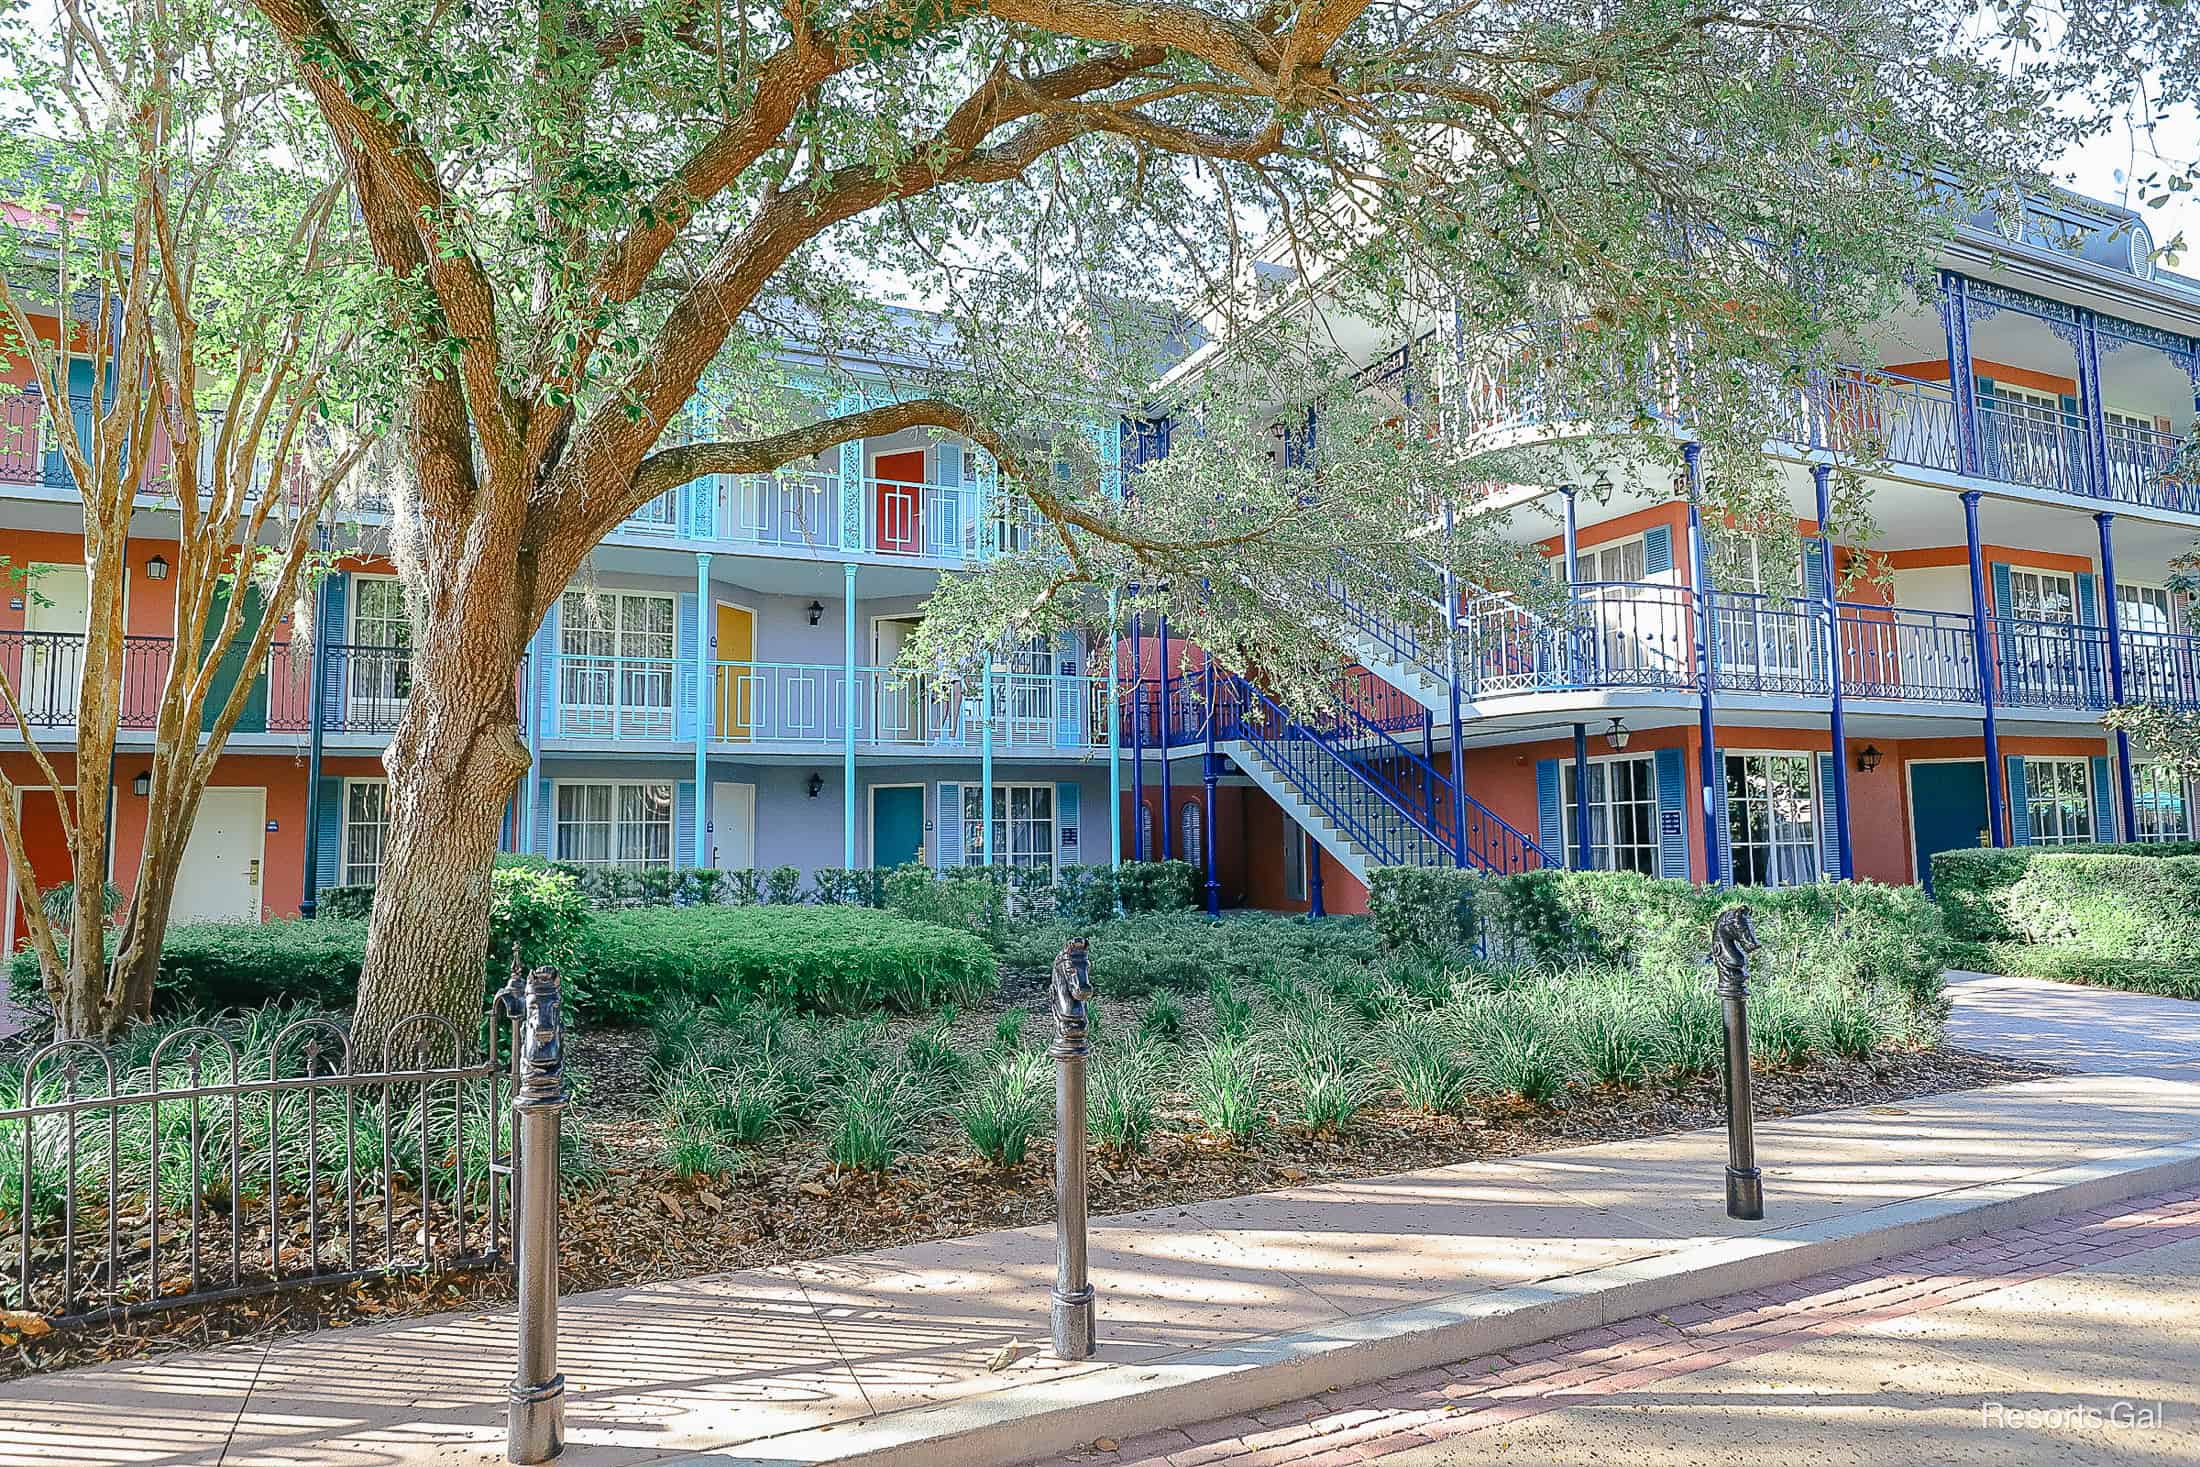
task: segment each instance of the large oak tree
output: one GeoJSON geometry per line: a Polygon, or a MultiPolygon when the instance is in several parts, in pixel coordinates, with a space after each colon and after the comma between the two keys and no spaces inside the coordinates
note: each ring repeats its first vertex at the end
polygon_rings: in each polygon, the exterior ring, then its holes
{"type": "Polygon", "coordinates": [[[1304,607],[1307,575],[1334,572],[1404,616],[1431,559],[1501,575],[1486,535],[1428,536],[1433,507],[1483,477],[1572,471],[1519,458],[1462,462],[1348,391],[1367,340],[1429,337],[1452,374],[1423,373],[1416,413],[1441,385],[1459,402],[1465,363],[1532,363],[1581,417],[1633,431],[1652,455],[1677,410],[1740,505],[1786,381],[1823,362],[1846,331],[1909,291],[1960,201],[2034,168],[2083,123],[2050,104],[2075,84],[2110,102],[2132,93],[2129,59],[2191,46],[2180,3],[2064,5],[2057,50],[2036,50],[2037,15],[2015,3],[1981,17],[1953,0],[950,0],[255,0],[329,127],[378,259],[407,288],[399,321],[419,355],[402,431],[410,477],[394,533],[416,620],[412,703],[387,754],[393,809],[358,1016],[370,1031],[411,1008],[468,1009],[481,981],[488,865],[502,811],[526,770],[513,675],[529,637],[597,543],[639,505],[700,474],[769,471],[850,439],[923,425],[976,440],[1047,533],[939,596],[924,655],[951,662],[1004,633],[1082,614],[1094,589],[1134,587],[1227,661],[1290,681],[1338,651],[1304,607]],[[1251,333],[1181,389],[1182,451],[1124,495],[1071,422],[1111,416],[1194,340],[1173,313],[1188,306],[1210,336],[1251,333]],[[898,335],[917,360],[892,401],[780,390],[776,359],[792,343],[826,365],[853,343],[898,335]],[[1274,452],[1268,422],[1297,422],[1307,403],[1326,404],[1316,455],[1274,452]],[[952,345],[865,299],[892,290],[945,311],[952,345]],[[699,391],[715,406],[668,438],[699,391]]]}

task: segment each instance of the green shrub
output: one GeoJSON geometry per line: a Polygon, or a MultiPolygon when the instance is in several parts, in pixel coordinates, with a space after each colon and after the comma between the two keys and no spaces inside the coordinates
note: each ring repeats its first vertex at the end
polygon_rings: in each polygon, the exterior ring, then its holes
{"type": "MultiPolygon", "coordinates": [[[[966,867],[938,873],[920,864],[910,862],[886,874],[883,885],[883,906],[888,910],[914,920],[969,932],[996,948],[1002,945],[1007,927],[1008,887],[1004,868],[966,867]]],[[[1042,967],[1050,967],[1054,956],[1050,953],[1042,967]]]]}
{"type": "Polygon", "coordinates": [[[917,1098],[905,1075],[898,1071],[881,1068],[853,1081],[842,1095],[828,1143],[828,1154],[835,1165],[845,1169],[881,1173],[913,1148],[916,1140],[917,1098]]]}
{"type": "Polygon", "coordinates": [[[1582,984],[1566,1017],[1586,1076],[1596,1083],[1623,1088],[1640,1084],[1667,1068],[1662,1050],[1661,1033],[1640,994],[1620,975],[1582,984]]]}
{"type": "Polygon", "coordinates": [[[1209,981],[1208,992],[1216,1032],[1227,1037],[1239,1036],[1246,1032],[1251,1022],[1252,1010],[1250,1003],[1238,996],[1228,979],[1219,973],[1209,981]]]}
{"type": "Polygon", "coordinates": [[[1373,924],[1386,949],[1400,953],[1439,957],[1471,943],[1474,905],[1481,880],[1474,872],[1452,868],[1422,867],[1382,867],[1369,873],[1369,911],[1373,924]]]}
{"type": "Polygon", "coordinates": [[[1115,884],[1117,898],[1125,915],[1181,912],[1201,905],[1200,873],[1189,862],[1170,861],[1124,862],[1116,869],[1115,884]]]}
{"type": "Polygon", "coordinates": [[[345,885],[323,887],[316,897],[316,917],[344,920],[362,920],[371,917],[375,887],[371,885],[345,885]]]}
{"type": "Polygon", "coordinates": [[[1209,1129],[1234,1141],[1257,1135],[1265,1123],[1262,1096],[1263,1067],[1258,1050],[1246,1039],[1219,1037],[1208,1044],[1193,1063],[1188,1077],[1191,1096],[1198,1115],[1209,1129]]]}
{"type": "Polygon", "coordinates": [[[2166,965],[2154,960],[2111,957],[2071,945],[2000,942],[1969,945],[1958,965],[1979,970],[2182,998],[2200,1000],[2200,967],[2166,965]]]}
{"type": "Polygon", "coordinates": [[[1027,1012],[1020,1008],[1012,1008],[1003,1011],[996,1020],[994,1034],[994,1045],[997,1050],[1014,1051],[1022,1048],[1024,1043],[1024,1031],[1028,1018],[1027,1012]]]}
{"type": "Polygon", "coordinates": [[[1054,893],[1056,917],[1073,928],[1086,929],[1111,920],[1117,915],[1117,888],[1114,868],[1109,865],[1076,865],[1059,868],[1054,893]]]}
{"type": "Polygon", "coordinates": [[[1137,1030],[1141,1037],[1160,1042],[1172,1042],[1180,1037],[1184,1023],[1184,1012],[1180,1002],[1167,993],[1157,992],[1150,996],[1141,1013],[1137,1030]]]}
{"type": "Polygon", "coordinates": [[[1577,1078],[1576,1050],[1554,1013],[1550,995],[1529,988],[1468,999],[1461,1016],[1461,1028],[1465,1036],[1468,1068],[1475,1090],[1536,1105],[1548,1103],[1577,1078]]]}
{"type": "Polygon", "coordinates": [[[1683,975],[1670,977],[1656,987],[1648,998],[1648,1016],[1657,1031],[1662,1060],[1673,1074],[1685,1079],[1718,1073],[1724,1062],[1724,1023],[1721,999],[1698,977],[1683,975]]]}
{"type": "Polygon", "coordinates": [[[368,923],[362,919],[319,919],[255,923],[193,923],[171,927],[165,935],[155,996],[168,1011],[244,1010],[283,1000],[325,1008],[348,1009],[355,999],[365,951],[368,923]]]}
{"type": "Polygon", "coordinates": [[[821,868],[812,875],[813,899],[820,904],[876,907],[882,905],[884,873],[865,868],[821,868]]]}
{"type": "Polygon", "coordinates": [[[2004,891],[1997,903],[2017,937],[2029,942],[2067,944],[2106,957],[2149,960],[2180,967],[2200,966],[2200,856],[2156,858],[2117,854],[2071,854],[2058,852],[2033,858],[2024,874],[2004,891]]]}
{"type": "MultiPolygon", "coordinates": [[[[1365,970],[1381,957],[1374,932],[1363,919],[1344,917],[1317,920],[1264,913],[1235,913],[1218,919],[1182,911],[1127,916],[1089,933],[1091,973],[1098,992],[1113,998],[1138,997],[1157,989],[1197,993],[1218,975],[1237,983],[1272,980],[1281,974],[1314,990],[1327,991],[1332,976],[1346,969],[1365,970]]],[[[1060,949],[1071,937],[1088,934],[1060,921],[1015,925],[1002,947],[1003,964],[1020,971],[1048,971],[1060,949]]]]}
{"type": "Polygon", "coordinates": [[[570,966],[575,946],[588,919],[587,905],[576,882],[560,871],[501,865],[493,870],[491,880],[489,965],[492,976],[509,969],[516,949],[522,967],[551,966],[563,970],[570,966]]]}
{"type": "Polygon", "coordinates": [[[1025,1160],[1031,1139],[1046,1129],[1050,1119],[1046,1084],[1051,1068],[1044,1052],[1022,1051],[1003,1055],[972,1089],[958,1114],[963,1130],[977,1154],[998,1167],[1019,1166],[1025,1160]]]}
{"type": "Polygon", "coordinates": [[[1159,1061],[1153,1049],[1140,1046],[1103,1050],[1094,1061],[1088,1098],[1088,1124],[1096,1143],[1124,1156],[1143,1152],[1156,1122],[1159,1061]]]}
{"type": "Polygon", "coordinates": [[[2006,848],[1965,848],[1935,853],[1931,859],[1934,897],[1944,912],[1950,935],[1962,941],[2009,941],[2023,937],[2006,904],[2007,895],[2039,860],[2062,861],[2075,857],[2122,856],[2153,860],[2200,857],[2200,841],[2149,843],[2099,843],[2063,846],[2022,846],[2006,848]]]}
{"type": "Polygon", "coordinates": [[[1804,1063],[1826,1046],[1822,1008],[1793,984],[1775,983],[1752,987],[1747,1006],[1750,1052],[1754,1062],[1791,1067],[1804,1063]]]}
{"type": "Polygon", "coordinates": [[[572,965],[583,1013],[614,1022],[638,1022],[660,1004],[731,990],[789,1009],[835,1013],[918,1012],[983,995],[996,983],[994,955],[973,936],[863,908],[806,906],[649,908],[598,913],[583,928],[572,965]]]}

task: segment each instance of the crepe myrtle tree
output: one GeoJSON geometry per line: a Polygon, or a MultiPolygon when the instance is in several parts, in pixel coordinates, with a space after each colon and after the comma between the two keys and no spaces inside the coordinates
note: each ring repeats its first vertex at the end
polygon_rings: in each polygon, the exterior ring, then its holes
{"type": "MultiPolygon", "coordinates": [[[[405,406],[395,551],[416,620],[412,700],[386,756],[393,808],[356,1019],[368,1035],[410,1009],[470,1013],[483,975],[489,866],[500,817],[526,769],[513,678],[528,639],[599,540],[645,502],[700,475],[767,472],[858,437],[926,427],[984,447],[1044,533],[1005,560],[990,591],[959,581],[937,608],[965,621],[964,660],[1049,583],[1038,542],[1072,569],[1059,593],[1133,574],[1211,609],[1200,635],[1246,665],[1289,665],[1304,640],[1300,575],[1347,551],[1373,586],[1423,574],[1427,503],[1473,475],[1394,434],[1343,430],[1326,438],[1317,499],[1260,477],[1276,464],[1246,388],[1182,465],[1145,475],[1128,501],[1055,429],[1065,398],[1111,413],[1145,398],[1185,312],[1225,331],[1270,318],[1320,275],[1367,337],[1438,330],[1441,341],[1545,321],[1517,351],[1548,348],[1557,388],[1612,423],[1648,423],[1645,403],[1680,401],[1741,496],[1779,375],[1803,370],[1921,263],[1949,216],[1919,167],[1942,168],[1956,197],[2032,167],[2076,129],[2048,100],[2104,76],[2109,37],[2040,59],[2028,11],[1980,25],[1953,0],[1560,0],[1374,5],[1365,0],[488,0],[250,0],[290,47],[293,77],[324,118],[378,260],[403,284],[422,362],[405,406]],[[894,295],[944,310],[955,348],[912,370],[885,401],[859,398],[837,366],[852,345],[897,332],[940,343],[864,300],[894,295]],[[788,346],[823,366],[798,390],[781,383],[788,346]]],[[[2166,6],[2136,40],[2159,51],[2181,34],[2166,6]]]]}
{"type": "MultiPolygon", "coordinates": [[[[25,767],[0,771],[0,832],[47,1000],[63,1037],[106,1038],[147,1013],[184,851],[201,798],[287,616],[296,646],[311,638],[303,593],[328,551],[318,527],[376,438],[368,402],[392,395],[370,364],[388,361],[387,275],[373,269],[350,222],[341,183],[298,166],[321,141],[320,129],[285,115],[269,76],[270,33],[156,1],[32,18],[19,11],[0,17],[0,173],[13,214],[0,240],[0,361],[19,371],[42,401],[39,446],[65,465],[80,507],[87,614],[76,646],[35,646],[0,667],[0,720],[22,739],[25,767]],[[125,638],[125,604],[133,524],[151,506],[174,517],[164,659],[125,638]],[[124,716],[149,732],[141,850],[118,913],[105,880],[115,831],[109,794],[124,716]],[[70,873],[46,891],[21,839],[21,783],[51,791],[70,873]],[[41,666],[74,697],[68,751],[48,751],[22,678],[41,666]],[[71,359],[92,364],[89,394],[72,401],[71,359]]],[[[36,568],[0,555],[15,594],[43,598],[36,568]]]]}

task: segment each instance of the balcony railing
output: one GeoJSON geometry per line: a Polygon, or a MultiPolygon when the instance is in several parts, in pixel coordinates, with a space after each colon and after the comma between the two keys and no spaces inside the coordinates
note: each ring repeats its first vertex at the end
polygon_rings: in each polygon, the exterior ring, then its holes
{"type": "MultiPolygon", "coordinates": [[[[838,665],[727,661],[713,666],[710,693],[711,739],[731,744],[794,743],[839,744],[846,738],[852,716],[856,741],[872,748],[976,752],[984,743],[983,684],[948,684],[875,666],[856,666],[852,685],[846,668],[838,665]]],[[[991,679],[994,748],[1006,752],[1035,749],[1084,751],[1108,745],[1106,678],[1083,675],[1003,672],[991,679]]]]}

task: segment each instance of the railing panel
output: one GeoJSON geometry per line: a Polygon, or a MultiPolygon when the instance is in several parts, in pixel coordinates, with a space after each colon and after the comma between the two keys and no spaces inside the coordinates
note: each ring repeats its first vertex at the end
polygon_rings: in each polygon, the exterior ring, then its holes
{"type": "Polygon", "coordinates": [[[1976,703],[1980,698],[1974,627],[1968,614],[1915,610],[1865,603],[1840,603],[1838,613],[1844,694],[1852,698],[1976,703]]]}
{"type": "Polygon", "coordinates": [[[1825,619],[1822,602],[1745,593],[1714,592],[1710,599],[1716,687],[1730,691],[1765,694],[1822,695],[1827,693],[1825,619]]]}
{"type": "Polygon", "coordinates": [[[556,660],[558,731],[568,737],[633,738],[667,739],[675,736],[677,721],[674,697],[680,670],[679,659],[561,654],[556,660]]]}
{"type": "MultiPolygon", "coordinates": [[[[847,737],[850,706],[847,668],[824,664],[719,662],[713,670],[712,738],[733,743],[768,741],[840,743],[847,737]]],[[[853,710],[855,739],[871,747],[932,747],[964,752],[978,750],[983,738],[976,686],[941,686],[928,677],[902,675],[893,669],[865,665],[855,668],[853,710]]],[[[995,748],[1010,751],[1037,747],[1082,750],[1107,745],[1107,680],[1085,676],[1003,673],[992,680],[995,748]]]]}
{"type": "Polygon", "coordinates": [[[2200,708],[2200,637],[2187,633],[2136,631],[2123,633],[2123,672],[2125,701],[2150,703],[2187,709],[2200,708]]]}
{"type": "Polygon", "coordinates": [[[1984,476],[2082,495],[2094,494],[2083,423],[2075,414],[2022,407],[1989,397],[1975,399],[1975,415],[1980,447],[1980,468],[1984,476]]]}
{"type": "Polygon", "coordinates": [[[716,533],[719,539],[758,545],[797,548],[836,547],[839,543],[835,476],[822,471],[780,471],[772,474],[730,475],[719,477],[716,533]]]}
{"type": "Polygon", "coordinates": [[[2103,628],[2031,618],[1989,616],[1988,621],[1989,642],[1995,657],[1997,698],[2005,705],[2090,710],[2107,707],[2107,638],[2103,628]]]}

